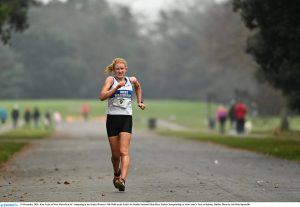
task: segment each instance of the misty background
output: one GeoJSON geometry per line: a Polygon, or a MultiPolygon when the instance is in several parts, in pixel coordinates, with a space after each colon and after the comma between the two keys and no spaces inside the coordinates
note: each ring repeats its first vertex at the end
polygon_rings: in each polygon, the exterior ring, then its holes
{"type": "Polygon", "coordinates": [[[37,7],[31,7],[28,13],[30,28],[21,34],[13,34],[10,45],[0,45],[0,99],[39,99],[68,98],[97,99],[101,87],[106,76],[103,70],[115,57],[123,57],[128,61],[129,67],[128,76],[136,76],[142,84],[144,99],[165,99],[203,101],[211,101],[228,104],[234,99],[242,99],[250,106],[256,106],[260,114],[277,114],[281,106],[282,99],[281,95],[269,86],[258,82],[255,73],[257,66],[250,56],[245,53],[246,41],[250,31],[246,29],[237,13],[233,12],[231,2],[224,1],[220,3],[210,0],[172,1],[155,13],[155,19],[142,12],[136,12],[133,7],[101,0],[73,0],[64,2],[58,1],[53,1],[37,7]]]}

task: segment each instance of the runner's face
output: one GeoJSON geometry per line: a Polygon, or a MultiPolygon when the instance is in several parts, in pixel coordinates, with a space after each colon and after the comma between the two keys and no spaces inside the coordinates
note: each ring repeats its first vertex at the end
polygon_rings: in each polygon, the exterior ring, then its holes
{"type": "Polygon", "coordinates": [[[120,79],[124,78],[127,71],[127,69],[124,63],[118,63],[115,65],[114,72],[116,77],[120,79]]]}

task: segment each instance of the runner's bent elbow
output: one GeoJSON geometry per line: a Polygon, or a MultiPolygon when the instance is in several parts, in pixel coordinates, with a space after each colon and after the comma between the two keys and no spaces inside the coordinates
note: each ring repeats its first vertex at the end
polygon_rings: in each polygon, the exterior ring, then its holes
{"type": "Polygon", "coordinates": [[[100,100],[103,101],[107,99],[107,97],[105,97],[105,94],[101,93],[99,97],[100,100]]]}

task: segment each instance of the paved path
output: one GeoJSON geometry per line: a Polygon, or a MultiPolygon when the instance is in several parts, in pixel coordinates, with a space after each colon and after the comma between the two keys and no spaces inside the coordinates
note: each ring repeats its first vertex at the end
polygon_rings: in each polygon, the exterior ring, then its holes
{"type": "Polygon", "coordinates": [[[0,134],[10,131],[12,128],[12,126],[7,124],[3,125],[0,125],[0,134]]]}
{"type": "Polygon", "coordinates": [[[131,163],[126,192],[121,194],[112,187],[112,169],[110,161],[110,151],[106,137],[104,123],[96,122],[63,124],[52,137],[42,140],[34,141],[3,167],[0,172],[0,202],[23,201],[102,201],[197,201],[201,202],[218,201],[270,201],[274,202],[283,201],[300,201],[300,164],[240,150],[236,150],[212,144],[180,139],[157,136],[151,132],[134,132],[131,148],[131,163]]]}

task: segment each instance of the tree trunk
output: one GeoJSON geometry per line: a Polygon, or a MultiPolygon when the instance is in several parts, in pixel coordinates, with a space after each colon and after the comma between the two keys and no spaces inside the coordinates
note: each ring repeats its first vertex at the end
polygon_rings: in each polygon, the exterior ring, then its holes
{"type": "Polygon", "coordinates": [[[288,131],[289,129],[288,113],[288,109],[286,99],[284,99],[283,110],[282,108],[281,117],[280,130],[283,131],[288,131]]]}

